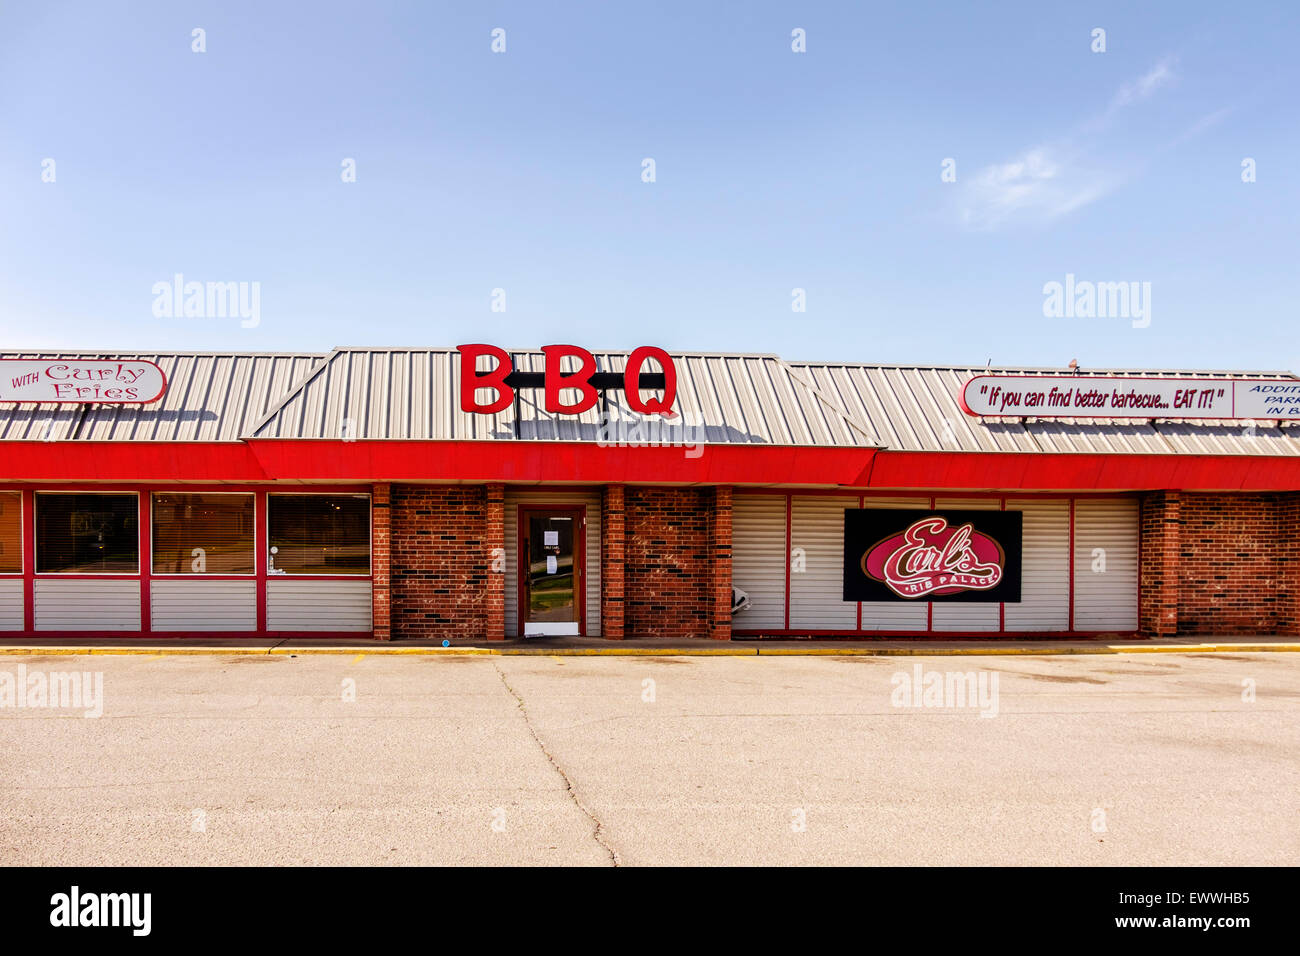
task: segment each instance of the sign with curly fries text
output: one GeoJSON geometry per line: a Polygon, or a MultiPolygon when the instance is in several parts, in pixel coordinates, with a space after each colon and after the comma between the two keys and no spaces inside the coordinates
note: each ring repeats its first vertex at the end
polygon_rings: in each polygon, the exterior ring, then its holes
{"type": "Polygon", "coordinates": [[[1021,598],[1022,511],[937,511],[906,509],[850,509],[845,511],[844,601],[933,600],[981,602],[1018,602],[1021,598]]]}
{"type": "Polygon", "coordinates": [[[166,375],[156,363],[145,360],[106,360],[72,358],[68,359],[0,359],[0,402],[147,404],[162,398],[167,386],[166,375]]]}

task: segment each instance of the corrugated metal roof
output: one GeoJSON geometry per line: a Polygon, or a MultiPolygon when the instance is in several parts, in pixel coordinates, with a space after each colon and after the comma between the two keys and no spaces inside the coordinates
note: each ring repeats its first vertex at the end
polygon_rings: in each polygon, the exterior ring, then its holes
{"type": "MultiPolygon", "coordinates": [[[[606,392],[602,404],[578,416],[547,414],[540,391],[520,390],[516,404],[495,415],[468,414],[459,409],[459,354],[453,349],[345,349],[325,354],[223,353],[0,352],[2,358],[152,360],[162,367],[170,383],[162,400],[152,405],[0,405],[0,440],[163,441],[231,441],[254,438],[607,441],[880,447],[899,450],[1191,454],[1299,455],[1300,443],[1292,428],[1244,422],[979,418],[966,415],[958,404],[958,392],[967,379],[977,374],[1063,375],[1067,370],[786,362],[773,355],[681,353],[673,355],[678,377],[677,418],[667,421],[630,412],[622,390],[606,392]],[[610,420],[635,431],[611,434],[610,420]]],[[[1080,376],[1116,376],[1295,378],[1288,372],[1134,370],[1081,370],[1080,376]]],[[[539,351],[511,351],[516,370],[542,372],[545,356],[539,351]]],[[[628,356],[604,351],[595,355],[599,371],[622,372],[628,356]]]]}
{"type": "MultiPolygon", "coordinates": [[[[870,434],[832,402],[791,374],[789,367],[775,355],[673,354],[677,377],[676,418],[665,422],[657,416],[640,416],[627,406],[623,391],[606,391],[604,402],[579,415],[555,415],[543,410],[541,390],[519,390],[515,404],[494,415],[466,413],[459,408],[460,356],[454,349],[342,349],[335,350],[321,367],[248,433],[251,438],[338,438],[346,436],[357,439],[601,441],[620,437],[601,425],[611,420],[638,427],[640,436],[663,443],[748,443],[785,445],[866,446],[876,444],[870,434]]],[[[545,363],[541,351],[510,352],[515,370],[541,373],[545,363]]],[[[598,372],[623,372],[628,358],[624,353],[594,352],[598,372]]],[[[577,361],[567,361],[565,371],[576,371],[577,361]]]]}
{"type": "MultiPolygon", "coordinates": [[[[791,371],[856,418],[888,449],[922,451],[1002,451],[1098,453],[1300,455],[1300,442],[1291,429],[1260,421],[1253,429],[1242,421],[1199,421],[1080,419],[1035,419],[972,417],[961,410],[957,397],[967,379],[982,374],[1033,375],[1069,375],[1069,369],[951,367],[790,362],[791,371]]],[[[1081,377],[1294,378],[1290,372],[1246,372],[1110,369],[1079,371],[1081,377]]]]}
{"type": "Polygon", "coordinates": [[[196,352],[172,353],[26,352],[0,352],[2,358],[47,360],[74,359],[149,360],[161,366],[169,384],[161,401],[148,405],[83,404],[71,405],[40,403],[0,405],[0,440],[192,441],[236,441],[303,377],[324,361],[324,354],[273,354],[196,352]]]}

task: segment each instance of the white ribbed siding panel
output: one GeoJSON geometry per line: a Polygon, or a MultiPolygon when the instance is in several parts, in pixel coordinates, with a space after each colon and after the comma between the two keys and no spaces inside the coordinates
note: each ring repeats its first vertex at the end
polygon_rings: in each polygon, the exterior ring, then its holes
{"type": "Polygon", "coordinates": [[[1009,631],[1066,631],[1069,627],[1069,501],[1065,499],[1022,499],[1008,498],[1005,510],[1023,512],[1022,529],[1021,600],[1017,603],[1005,603],[1005,628],[1009,631]]]}
{"type": "Polygon", "coordinates": [[[256,629],[256,582],[252,580],[207,580],[197,578],[153,578],[150,589],[151,625],[155,631],[251,631],[256,629]]]}
{"type": "Polygon", "coordinates": [[[857,602],[843,601],[844,510],[858,507],[857,497],[831,496],[795,496],[791,501],[790,629],[825,630],[855,630],[857,625],[857,602]],[[806,570],[799,572],[796,557],[800,557],[806,570]]]}
{"type": "MultiPolygon", "coordinates": [[[[791,372],[852,416],[885,446],[895,450],[1060,452],[1064,453],[1167,454],[1300,455],[1300,441],[1293,430],[1262,426],[1253,439],[1242,436],[1242,422],[1214,421],[1160,422],[1154,426],[1147,420],[1035,419],[976,418],[965,414],[958,403],[960,388],[971,377],[984,374],[1061,375],[1062,369],[919,367],[791,362],[791,372]]],[[[1079,382],[1104,385],[1129,376],[1198,378],[1210,381],[1232,377],[1290,379],[1290,372],[1221,372],[1162,370],[1085,370],[1079,374],[1079,382]]]]}
{"type": "Polygon", "coordinates": [[[786,527],[786,495],[752,495],[734,494],[732,508],[732,584],[749,594],[751,606],[733,617],[733,627],[738,630],[779,629],[784,628],[785,612],[786,527]]]}
{"type": "Polygon", "coordinates": [[[507,487],[504,494],[505,582],[505,632],[507,636],[519,636],[518,575],[519,553],[519,508],[521,504],[563,507],[585,505],[586,524],[585,533],[585,570],[586,632],[587,636],[599,636],[601,624],[601,493],[597,491],[567,491],[561,488],[546,490],[518,490],[507,487]]]}
{"type": "Polygon", "coordinates": [[[1138,572],[1139,502],[1135,499],[1081,498],[1075,503],[1075,595],[1074,626],[1075,630],[1135,630],[1138,625],[1137,576],[1138,572]],[[1094,571],[1095,549],[1104,549],[1105,572],[1094,571]]]}
{"type": "MultiPolygon", "coordinates": [[[[997,602],[985,603],[946,603],[941,599],[933,601],[932,627],[934,631],[998,631],[1000,626],[1000,606],[997,602]]],[[[935,510],[1000,510],[1000,501],[996,498],[961,499],[957,498],[937,498],[935,510]]]]}
{"type": "Polygon", "coordinates": [[[69,579],[37,578],[34,583],[34,625],[36,630],[79,630],[138,631],[140,627],[141,596],[139,580],[106,579],[98,580],[83,578],[69,579]]]}
{"type": "MultiPolygon", "coordinates": [[[[900,599],[896,601],[872,601],[862,602],[862,627],[864,631],[883,630],[926,631],[928,617],[927,602],[912,600],[900,599]]],[[[929,509],[929,498],[880,498],[866,497],[865,508],[896,509],[929,509]]]]}
{"type": "Polygon", "coordinates": [[[370,579],[354,580],[340,576],[329,580],[298,580],[273,578],[267,581],[267,629],[273,631],[350,631],[367,632],[372,630],[372,589],[370,579]]]}
{"type": "Polygon", "coordinates": [[[22,630],[24,625],[24,597],[23,580],[19,578],[2,578],[0,582],[0,631],[15,630],[22,630]]]}

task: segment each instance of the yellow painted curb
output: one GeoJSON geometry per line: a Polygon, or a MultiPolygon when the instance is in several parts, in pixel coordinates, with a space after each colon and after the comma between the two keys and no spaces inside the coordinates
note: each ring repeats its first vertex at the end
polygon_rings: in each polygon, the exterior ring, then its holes
{"type": "Polygon", "coordinates": [[[1163,645],[1148,647],[1118,647],[1117,652],[1128,651],[1150,653],[1148,652],[1167,653],[1228,653],[1233,652],[1248,653],[1271,652],[1300,652],[1300,643],[1271,643],[1267,644],[1213,644],[1191,645],[1163,645]]]}
{"type": "Polygon", "coordinates": [[[351,648],[315,647],[300,648],[288,647],[277,647],[250,652],[284,656],[330,655],[347,654],[373,656],[431,656],[454,655],[498,655],[503,652],[496,649],[476,647],[425,647],[351,648]]]}
{"type": "Polygon", "coordinates": [[[929,647],[920,645],[904,647],[859,647],[835,649],[821,647],[808,649],[788,648],[760,649],[760,656],[1005,656],[1060,656],[1086,654],[1105,654],[1126,653],[1130,648],[1118,648],[1105,645],[1053,647],[929,647]]]}
{"type": "MultiPolygon", "coordinates": [[[[0,655],[31,656],[76,655],[84,655],[91,652],[88,648],[71,648],[61,647],[39,648],[15,647],[2,647],[0,651],[0,655]]],[[[155,654],[158,649],[154,649],[155,654]]]]}
{"type": "Polygon", "coordinates": [[[0,646],[0,656],[48,657],[53,656],[141,656],[151,658],[170,656],[315,656],[319,655],[410,656],[670,657],[737,656],[814,657],[871,656],[1055,656],[1142,653],[1182,654],[1300,652],[1300,643],[1149,645],[1098,644],[1058,646],[1004,646],[934,647],[922,644],[900,647],[829,646],[787,647],[767,647],[751,644],[733,644],[714,647],[637,647],[633,645],[606,647],[549,648],[461,646],[457,647],[282,647],[259,648],[237,647],[161,647],[110,646],[80,647],[58,646],[42,647],[0,646]]]}
{"type": "Polygon", "coordinates": [[[1073,645],[1062,647],[1005,646],[995,647],[927,647],[923,645],[904,647],[855,647],[836,649],[821,646],[813,648],[760,648],[759,656],[1059,656],[1137,653],[1227,653],[1300,652],[1300,644],[1278,644],[1224,645],[1156,645],[1148,646],[1124,645],[1073,645]]]}
{"type": "Polygon", "coordinates": [[[502,656],[629,656],[652,657],[669,656],[673,657],[688,656],[757,656],[759,652],[757,648],[740,646],[720,646],[722,647],[683,648],[638,648],[632,647],[547,649],[543,648],[512,648],[499,651],[502,656]]]}
{"type": "Polygon", "coordinates": [[[851,647],[840,649],[821,647],[804,649],[796,648],[761,648],[759,656],[1039,656],[1124,653],[1124,649],[1113,649],[1106,646],[1090,647],[971,647],[967,648],[911,646],[905,647],[851,647]]]}

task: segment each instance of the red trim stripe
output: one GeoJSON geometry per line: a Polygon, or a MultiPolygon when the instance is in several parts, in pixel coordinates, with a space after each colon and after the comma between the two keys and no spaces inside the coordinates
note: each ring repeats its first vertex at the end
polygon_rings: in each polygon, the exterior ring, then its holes
{"type": "Polygon", "coordinates": [[[140,629],[142,634],[147,635],[151,632],[151,615],[152,537],[151,523],[152,515],[152,493],[137,493],[139,533],[139,544],[138,565],[140,572],[140,629]]]}
{"type": "Polygon", "coordinates": [[[256,580],[256,610],[255,625],[258,632],[265,632],[267,625],[267,606],[269,543],[269,518],[267,492],[264,488],[255,491],[254,512],[254,565],[256,580]]]}
{"type": "Polygon", "coordinates": [[[29,489],[22,492],[23,530],[24,539],[23,543],[24,613],[24,627],[27,632],[35,631],[34,614],[35,550],[34,546],[35,538],[34,491],[29,489]]]}
{"type": "MultiPolygon", "coordinates": [[[[858,631],[862,631],[863,602],[858,600],[856,611],[856,626],[858,631]]],[[[860,509],[865,507],[865,495],[859,495],[858,504],[860,509]]]]}
{"type": "Polygon", "coordinates": [[[784,615],[784,624],[787,630],[790,626],[791,578],[792,544],[792,495],[786,494],[786,503],[785,584],[784,615]]]}
{"type": "MultiPolygon", "coordinates": [[[[999,632],[1005,632],[1005,622],[1006,602],[999,602],[999,632]]],[[[1006,511],[1006,497],[1000,499],[1000,511],[1006,511]]],[[[1022,528],[1022,566],[1023,564],[1023,526],[1022,528]]],[[[1023,585],[1023,565],[1021,571],[1022,587],[1023,585]]]]}
{"type": "Polygon", "coordinates": [[[1069,546],[1068,565],[1069,569],[1068,578],[1068,629],[1074,631],[1075,601],[1075,524],[1076,520],[1075,507],[1075,501],[1072,497],[1069,501],[1069,546]]]}
{"type": "MultiPolygon", "coordinates": [[[[933,633],[934,629],[933,620],[934,602],[931,600],[926,603],[927,609],[927,623],[926,627],[927,633],[933,633]]],[[[937,497],[931,495],[930,502],[930,510],[933,511],[937,508],[937,497]]]]}

